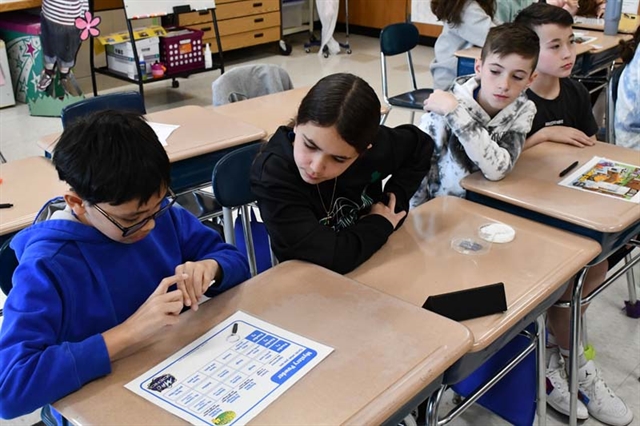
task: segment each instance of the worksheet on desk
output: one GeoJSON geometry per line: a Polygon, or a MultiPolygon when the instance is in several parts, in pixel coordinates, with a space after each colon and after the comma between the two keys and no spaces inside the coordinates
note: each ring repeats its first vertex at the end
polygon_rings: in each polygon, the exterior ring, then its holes
{"type": "Polygon", "coordinates": [[[640,166],[628,164],[600,157],[594,156],[594,157],[564,179],[558,183],[559,185],[580,190],[635,203],[640,203],[640,166]]]}
{"type": "Polygon", "coordinates": [[[332,348],[287,331],[243,312],[239,311],[166,360],[127,384],[126,388],[192,424],[201,425],[242,425],[248,422],[305,375],[332,352],[332,348]]]}

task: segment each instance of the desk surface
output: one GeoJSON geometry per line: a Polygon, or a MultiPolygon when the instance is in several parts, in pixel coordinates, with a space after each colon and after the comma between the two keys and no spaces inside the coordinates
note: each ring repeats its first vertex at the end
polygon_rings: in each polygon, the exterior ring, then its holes
{"type": "Polygon", "coordinates": [[[320,267],[300,262],[286,262],[205,303],[198,312],[185,312],[179,324],[168,330],[162,339],[138,353],[114,363],[112,374],[89,384],[79,391],[55,403],[54,407],[75,424],[184,424],[182,420],[130,392],[124,385],[207,331],[236,311],[240,310],[290,331],[332,347],[336,350],[255,418],[250,424],[278,425],[325,424],[380,424],[436,379],[471,347],[471,336],[466,328],[454,322],[381,293],[320,267]]]}
{"type": "Polygon", "coordinates": [[[14,207],[7,209],[0,209],[0,235],[5,235],[17,231],[30,225],[33,221],[37,213],[47,201],[57,196],[61,196],[69,187],[59,179],[56,170],[48,159],[41,157],[30,157],[20,160],[0,164],[0,177],[3,181],[0,185],[0,203],[13,203],[14,207]]]}
{"type": "Polygon", "coordinates": [[[16,10],[20,10],[38,7],[42,6],[41,5],[41,0],[0,0],[0,12],[7,12],[16,10]]]}
{"type": "MultiPolygon", "coordinates": [[[[168,124],[181,125],[169,137],[165,148],[171,162],[174,162],[254,141],[262,139],[266,136],[266,132],[260,128],[245,122],[238,118],[231,118],[200,106],[185,106],[156,112],[145,115],[148,121],[168,124]]],[[[47,152],[52,152],[60,133],[46,136],[38,141],[38,146],[47,152]]]]}
{"type": "Polygon", "coordinates": [[[347,276],[417,306],[422,306],[428,296],[477,287],[499,282],[504,282],[508,309],[505,313],[492,315],[462,322],[472,333],[475,342],[470,352],[476,352],[485,348],[515,325],[532,310],[551,295],[600,252],[600,246],[594,241],[455,197],[441,197],[429,201],[410,212],[403,226],[391,236],[386,244],[366,262],[347,276]],[[469,237],[477,238],[478,226],[498,221],[515,228],[516,236],[512,242],[505,244],[493,244],[485,254],[467,255],[459,253],[450,247],[453,239],[469,237]]]}
{"type": "MultiPolygon", "coordinates": [[[[614,36],[604,35],[604,33],[600,31],[594,31],[580,30],[579,32],[586,36],[593,37],[597,39],[589,43],[576,44],[576,55],[579,56],[586,53],[595,54],[617,47],[621,40],[627,40],[631,38],[631,35],[627,34],[619,34],[614,36]]],[[[476,59],[480,58],[481,51],[481,47],[473,47],[461,50],[455,52],[455,56],[461,58],[476,59]]]]}
{"type": "MultiPolygon", "coordinates": [[[[618,33],[634,34],[640,23],[639,15],[622,13],[618,28],[618,33]]],[[[576,22],[573,25],[574,28],[581,28],[599,31],[604,31],[604,18],[589,18],[579,17],[575,17],[576,22]]]]}
{"type": "MultiPolygon", "coordinates": [[[[265,130],[268,135],[272,135],[280,125],[287,125],[296,117],[298,108],[302,100],[311,88],[310,86],[303,87],[249,99],[216,107],[205,107],[218,113],[245,121],[265,130]]],[[[385,103],[381,101],[381,114],[387,113],[390,109],[385,103]]]]}
{"type": "Polygon", "coordinates": [[[307,86],[294,89],[249,99],[216,107],[207,107],[220,114],[242,120],[266,131],[268,135],[272,135],[280,125],[287,125],[296,117],[297,111],[301,101],[311,88],[307,86]]]}
{"type": "Polygon", "coordinates": [[[576,190],[557,185],[562,179],[557,175],[577,159],[580,167],[596,155],[634,165],[640,165],[640,152],[614,145],[597,142],[594,147],[578,148],[564,144],[547,142],[536,146],[523,152],[514,168],[506,178],[497,182],[490,182],[477,172],[462,180],[461,184],[467,190],[561,220],[604,233],[613,233],[623,231],[640,219],[640,208],[637,204],[576,190]]]}

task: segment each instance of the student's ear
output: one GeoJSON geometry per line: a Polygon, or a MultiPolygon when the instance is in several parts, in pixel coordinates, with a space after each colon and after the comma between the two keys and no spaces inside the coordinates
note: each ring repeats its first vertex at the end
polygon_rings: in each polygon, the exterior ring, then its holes
{"type": "Polygon", "coordinates": [[[475,59],[474,68],[475,74],[478,75],[481,73],[482,65],[482,61],[480,58],[476,58],[478,59],[475,59]]]}
{"type": "Polygon", "coordinates": [[[71,190],[65,192],[63,197],[66,203],[71,209],[76,216],[81,216],[85,214],[86,210],[85,206],[84,201],[78,194],[71,190]]]}
{"type": "Polygon", "coordinates": [[[534,81],[537,78],[538,74],[535,70],[534,70],[530,75],[527,82],[526,88],[529,88],[530,86],[534,81]]]}
{"type": "Polygon", "coordinates": [[[368,150],[372,148],[372,144],[369,144],[366,149],[368,150]]]}

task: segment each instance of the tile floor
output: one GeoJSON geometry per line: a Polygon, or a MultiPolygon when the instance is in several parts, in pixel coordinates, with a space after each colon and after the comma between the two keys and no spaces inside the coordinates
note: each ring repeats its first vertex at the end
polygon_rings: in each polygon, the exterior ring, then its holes
{"type": "MultiPolygon", "coordinates": [[[[626,282],[624,277],[594,301],[587,315],[589,337],[597,352],[596,360],[611,388],[619,394],[634,411],[634,424],[640,425],[640,321],[628,318],[622,313],[623,300],[628,298],[626,282]]],[[[342,54],[325,58],[312,53],[306,55],[301,45],[305,42],[304,33],[288,37],[293,46],[293,53],[289,56],[279,56],[274,46],[250,49],[240,52],[233,52],[226,56],[226,65],[229,69],[238,65],[252,63],[270,63],[280,65],[288,71],[296,87],[314,84],[320,77],[337,72],[352,72],[366,79],[381,96],[381,84],[378,39],[351,35],[352,55],[342,54]]],[[[0,149],[8,161],[42,154],[35,142],[42,136],[62,130],[59,118],[30,117],[27,106],[23,105],[0,110],[0,149]]],[[[172,89],[168,81],[145,85],[145,101],[149,112],[185,105],[211,105],[211,82],[220,74],[217,70],[180,81],[180,88],[172,89]]],[[[452,425],[504,425],[505,421],[476,405],[454,421],[452,425]]],[[[393,57],[390,62],[390,76],[391,92],[397,92],[410,89],[406,63],[402,57],[393,57]]],[[[432,83],[428,65],[433,56],[433,48],[419,46],[414,54],[414,65],[418,74],[418,84],[427,87],[432,83]]],[[[121,82],[102,76],[98,76],[98,86],[101,92],[130,89],[135,90],[134,86],[114,88],[121,82]]],[[[39,419],[37,412],[27,416],[7,421],[0,420],[0,426],[35,424],[39,419]]],[[[408,112],[395,110],[390,114],[387,124],[392,126],[408,122],[410,118],[408,112]]],[[[560,425],[568,423],[567,419],[549,408],[547,419],[548,425],[560,425]]],[[[89,78],[79,81],[86,93],[91,91],[89,78]]],[[[451,407],[451,393],[449,392],[442,408],[451,407]]],[[[599,425],[598,421],[589,418],[583,425],[599,425]]],[[[344,40],[344,34],[336,34],[338,41],[344,40]]],[[[640,283],[640,270],[636,268],[636,277],[640,283]]],[[[4,302],[4,295],[0,294],[0,307],[4,302]]]]}

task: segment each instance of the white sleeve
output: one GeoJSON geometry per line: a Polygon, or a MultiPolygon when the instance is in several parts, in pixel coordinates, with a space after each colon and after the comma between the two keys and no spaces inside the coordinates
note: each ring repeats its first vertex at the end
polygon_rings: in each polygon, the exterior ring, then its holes
{"type": "Polygon", "coordinates": [[[513,167],[523,148],[526,136],[530,129],[536,110],[535,106],[532,101],[527,101],[520,109],[515,112],[513,117],[507,121],[511,124],[508,130],[500,134],[498,139],[494,141],[486,128],[471,117],[468,111],[461,105],[445,116],[445,120],[464,148],[467,155],[478,167],[488,180],[496,181],[504,178],[513,167]]]}

